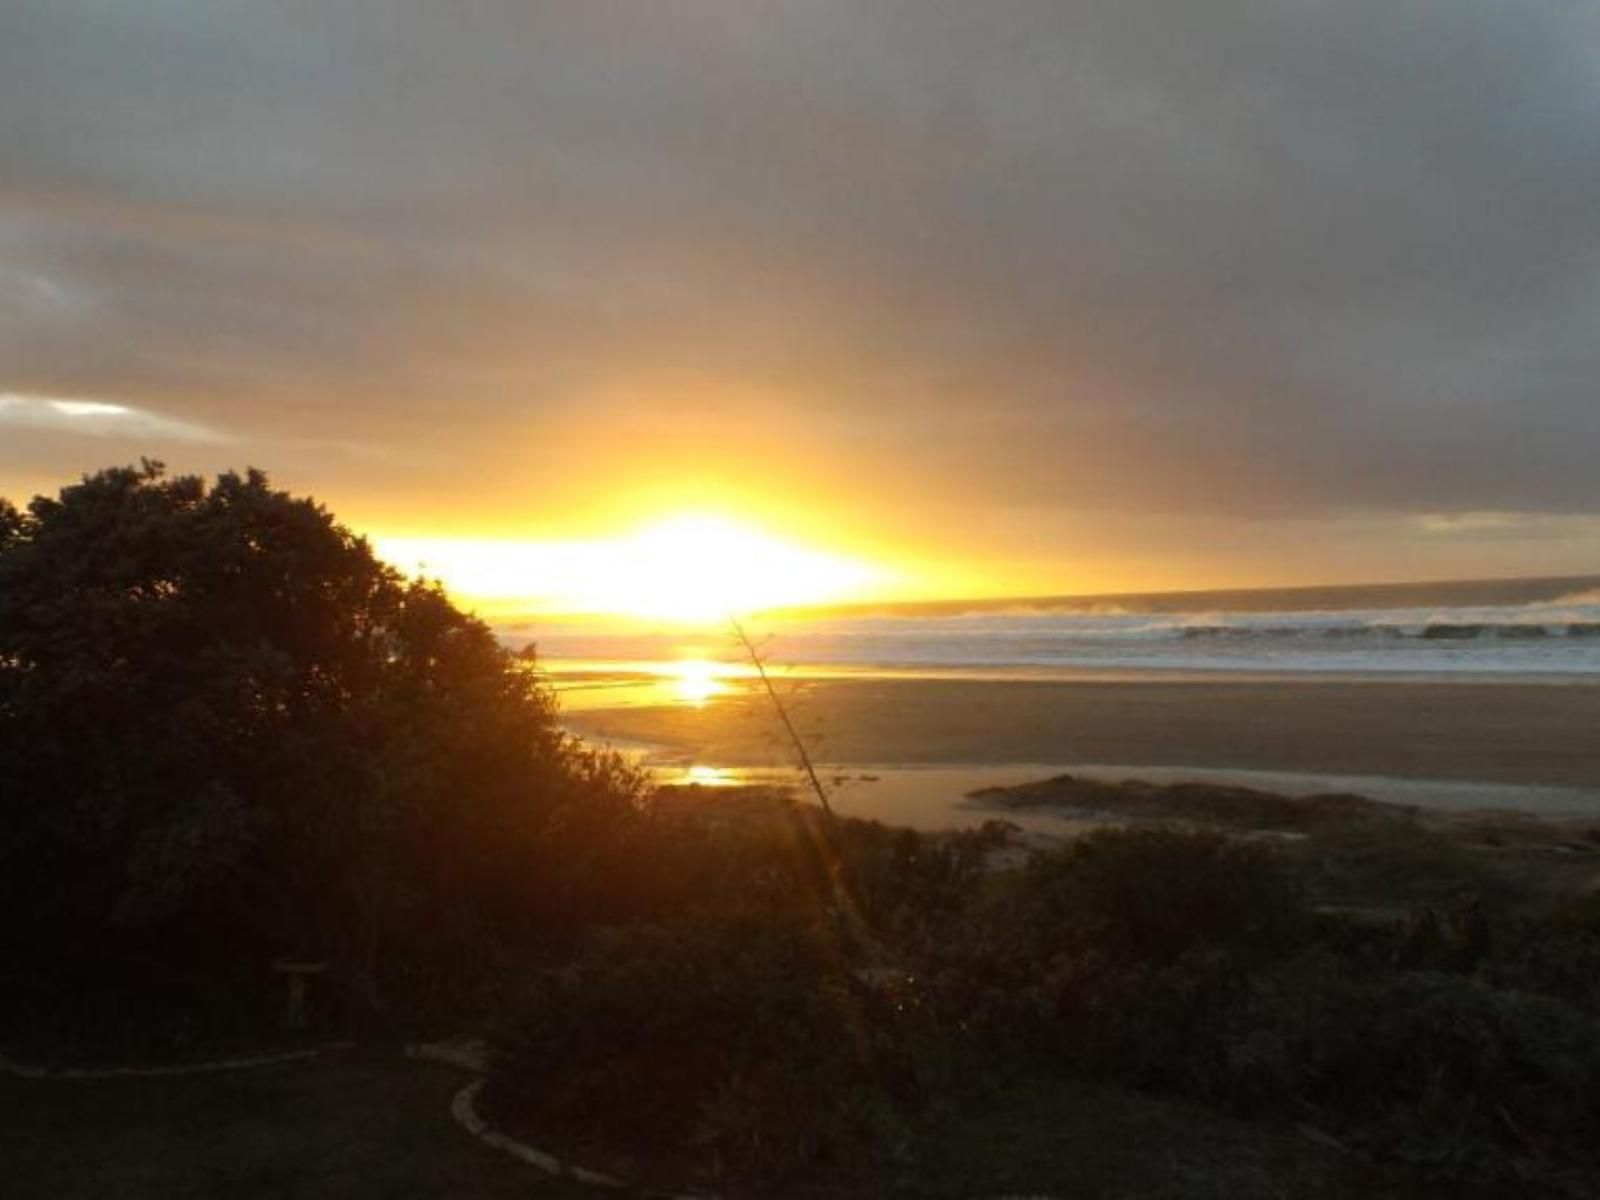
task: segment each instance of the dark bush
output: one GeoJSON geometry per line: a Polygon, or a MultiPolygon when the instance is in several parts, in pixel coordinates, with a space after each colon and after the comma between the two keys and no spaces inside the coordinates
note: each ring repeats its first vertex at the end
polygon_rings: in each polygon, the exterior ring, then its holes
{"type": "Polygon", "coordinates": [[[1360,971],[1320,953],[1260,976],[1225,1025],[1227,1071],[1219,1086],[1236,1102],[1255,1109],[1317,1111],[1379,1150],[1409,1159],[1444,1177],[1522,1176],[1542,1162],[1595,1167],[1600,1135],[1600,1025],[1579,1011],[1550,997],[1498,990],[1462,976],[1403,971],[1360,971]]]}
{"type": "Polygon", "coordinates": [[[483,623],[457,610],[436,586],[406,582],[317,504],[272,489],[261,473],[224,474],[211,485],[146,465],[102,472],[0,517],[0,818],[0,948],[11,970],[35,980],[25,999],[0,994],[0,1018],[23,1031],[70,1010],[39,997],[120,993],[132,1007],[169,992],[174,977],[280,989],[267,968],[275,956],[325,959],[337,988],[368,1013],[469,991],[494,944],[526,946],[603,910],[607,860],[626,839],[644,796],[641,781],[614,761],[586,753],[556,728],[553,702],[526,664],[507,655],[483,623]]]}
{"type": "Polygon", "coordinates": [[[1035,856],[1010,888],[1001,893],[982,918],[992,933],[1011,938],[1035,961],[1090,956],[1109,963],[1168,963],[1198,948],[1225,946],[1268,958],[1283,951],[1305,932],[1305,909],[1294,881],[1275,854],[1266,847],[1221,834],[1132,829],[1094,832],[1057,851],[1035,856]]]}
{"type": "Polygon", "coordinates": [[[639,926],[602,938],[571,967],[541,976],[503,1028],[487,1099],[496,1118],[615,1164],[658,1182],[679,1183],[691,1176],[737,1190],[818,1170],[850,1172],[891,1158],[905,1135],[904,1114],[920,1094],[919,1063],[910,1049],[915,1012],[905,995],[867,985],[846,965],[832,917],[824,910],[769,891],[749,894],[737,910],[700,910],[657,926],[639,926]]]}
{"type": "Polygon", "coordinates": [[[1309,916],[1280,859],[1261,847],[1213,836],[1144,831],[1099,834],[1037,860],[995,885],[936,962],[932,998],[946,1028],[1002,1051],[1022,1070],[1084,1075],[1185,1096],[1249,1116],[1311,1123],[1383,1157],[1404,1161],[1412,1175],[1461,1186],[1475,1181],[1498,1191],[1548,1185],[1557,1194],[1580,1194],[1600,1162],[1600,1022],[1558,997],[1593,960],[1585,911],[1493,930],[1472,904],[1407,922],[1309,916]],[[1492,986],[1543,977],[1549,996],[1492,986]],[[1565,970],[1551,976],[1559,946],[1567,956],[1565,970]]]}
{"type": "Polygon", "coordinates": [[[1524,990],[1561,998],[1600,1020],[1600,899],[1593,893],[1562,907],[1547,917],[1504,921],[1495,931],[1493,951],[1480,966],[1480,975],[1496,986],[1524,990]]]}
{"type": "Polygon", "coordinates": [[[949,933],[951,927],[963,919],[985,882],[987,856],[1006,839],[1003,830],[993,829],[927,834],[860,821],[842,821],[831,827],[831,843],[839,857],[840,870],[861,917],[904,963],[921,962],[949,933]]]}
{"type": "Polygon", "coordinates": [[[1600,1018],[1600,929],[1592,897],[1585,896],[1538,916],[1510,914],[1482,904],[1473,896],[1441,908],[1422,906],[1397,919],[1338,912],[1318,914],[1316,939],[1319,945],[1367,970],[1383,967],[1470,975],[1493,987],[1556,997],[1600,1018]]]}
{"type": "Polygon", "coordinates": [[[1146,829],[1096,832],[1031,860],[1027,866],[996,880],[934,956],[930,966],[944,1018],[955,1028],[1010,1043],[1030,1054],[1043,1044],[1062,1054],[1082,1055],[1098,1037],[1089,1014],[1102,1009],[1113,1015],[1123,993],[1165,978],[1181,993],[1192,985],[1210,994],[1249,964],[1287,953],[1305,935],[1309,919],[1292,879],[1271,850],[1222,835],[1146,829]],[[1218,963],[1190,979],[1200,961],[1218,963]]]}

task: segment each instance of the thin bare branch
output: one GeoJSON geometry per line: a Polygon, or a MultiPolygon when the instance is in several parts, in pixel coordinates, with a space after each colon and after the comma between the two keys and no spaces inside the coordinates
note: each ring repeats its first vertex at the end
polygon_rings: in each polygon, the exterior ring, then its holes
{"type": "Polygon", "coordinates": [[[792,721],[785,705],[775,689],[760,653],[740,621],[730,614],[728,620],[735,635],[742,645],[755,668],[765,690],[787,733],[798,759],[825,814],[831,821],[834,815],[826,790],[815,769],[804,742],[792,721]]]}

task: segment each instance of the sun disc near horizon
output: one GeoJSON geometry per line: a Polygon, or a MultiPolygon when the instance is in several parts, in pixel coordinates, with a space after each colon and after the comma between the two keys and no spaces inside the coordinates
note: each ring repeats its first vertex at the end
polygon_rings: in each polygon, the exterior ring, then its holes
{"type": "Polygon", "coordinates": [[[479,539],[375,538],[379,555],[405,570],[440,579],[453,594],[489,610],[594,615],[703,624],[768,609],[857,599],[889,576],[886,569],[862,560],[801,545],[721,514],[693,512],[661,518],[611,538],[563,541],[519,541],[479,539]]]}

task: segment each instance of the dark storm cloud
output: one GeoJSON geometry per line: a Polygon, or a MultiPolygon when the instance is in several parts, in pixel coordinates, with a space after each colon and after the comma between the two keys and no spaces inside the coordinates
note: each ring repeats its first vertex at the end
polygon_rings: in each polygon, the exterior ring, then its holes
{"type": "MultiPolygon", "coordinates": [[[[895,481],[1003,503],[1133,510],[1179,505],[1228,514],[1600,510],[1600,26],[1594,5],[1563,3],[843,3],[104,3],[40,0],[0,12],[0,392],[104,398],[238,438],[363,447],[401,462],[415,446],[490,447],[510,419],[523,429],[581,411],[629,416],[628,379],[666,376],[720,380],[683,419],[801,420],[846,463],[891,463],[895,481]]],[[[15,423],[0,426],[0,464],[60,446],[15,423]]]]}

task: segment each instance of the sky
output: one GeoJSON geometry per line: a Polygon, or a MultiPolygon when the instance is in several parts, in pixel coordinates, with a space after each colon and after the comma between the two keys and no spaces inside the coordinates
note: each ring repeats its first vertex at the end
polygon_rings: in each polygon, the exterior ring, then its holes
{"type": "Polygon", "coordinates": [[[729,516],[811,548],[879,564],[903,595],[1071,592],[1594,572],[1600,555],[1600,4],[1530,0],[1149,3],[705,0],[455,2],[7,0],[0,8],[0,494],[20,500],[102,466],[153,455],[186,472],[255,465],[383,541],[590,542],[677,512],[729,516]]]}

